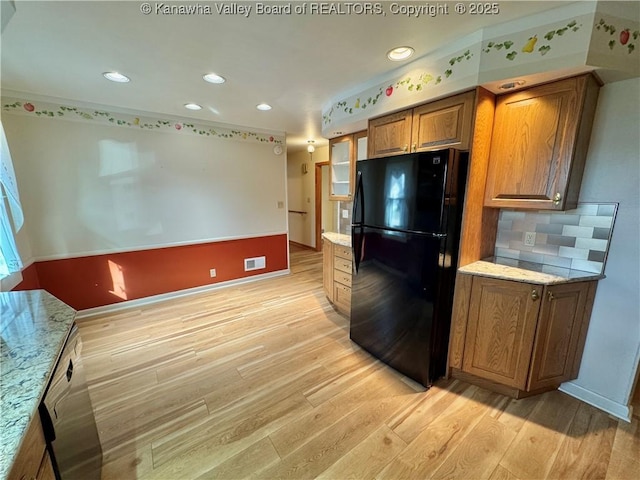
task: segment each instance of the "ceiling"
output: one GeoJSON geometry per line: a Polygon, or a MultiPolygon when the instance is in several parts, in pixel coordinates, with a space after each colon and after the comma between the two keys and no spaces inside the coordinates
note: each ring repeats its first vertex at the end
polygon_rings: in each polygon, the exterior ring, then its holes
{"type": "MultiPolygon", "coordinates": [[[[500,15],[484,16],[457,15],[453,10],[454,2],[439,2],[450,6],[449,15],[413,17],[390,13],[390,2],[382,2],[385,15],[274,15],[256,15],[256,2],[185,2],[202,9],[200,15],[141,14],[141,1],[36,1],[16,0],[14,14],[1,36],[2,90],[176,116],[265,130],[286,132],[290,152],[302,148],[310,138],[320,144],[322,108],[342,94],[400,66],[386,59],[386,52],[395,46],[408,45],[415,47],[415,59],[479,29],[566,4],[561,1],[504,1],[499,3],[500,15]],[[221,5],[252,5],[250,16],[218,14],[216,8],[221,5]],[[101,74],[112,69],[131,77],[131,83],[119,84],[107,81],[101,74]],[[214,71],[228,79],[222,86],[203,82],[202,74],[214,71]],[[203,110],[194,113],[183,107],[188,101],[203,105],[203,110]],[[254,107],[262,102],[270,103],[274,108],[266,113],[254,107]],[[208,6],[213,13],[207,15],[203,6],[208,6]]],[[[152,10],[158,5],[180,5],[179,1],[151,2],[152,10]]],[[[304,2],[265,2],[265,4],[300,4],[304,2]]],[[[396,2],[415,5],[425,2],[396,2]]]]}

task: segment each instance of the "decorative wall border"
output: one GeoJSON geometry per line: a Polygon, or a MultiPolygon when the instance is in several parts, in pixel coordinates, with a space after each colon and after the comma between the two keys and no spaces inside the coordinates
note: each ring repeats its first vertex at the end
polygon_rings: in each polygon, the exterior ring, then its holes
{"type": "Polygon", "coordinates": [[[100,109],[83,107],[9,97],[2,97],[2,112],[6,113],[54,119],[60,119],[106,125],[143,130],[184,134],[213,138],[284,145],[285,141],[284,137],[279,135],[267,134],[225,127],[208,125],[187,120],[172,120],[140,115],[121,113],[115,113],[100,109]]]}
{"type": "Polygon", "coordinates": [[[498,28],[482,29],[457,40],[455,50],[443,47],[406,65],[401,73],[356,93],[337,99],[323,108],[322,129],[325,136],[331,137],[334,130],[347,130],[362,121],[440,97],[484,84],[506,80],[525,75],[547,74],[556,71],[580,70],[584,71],[603,68],[637,75],[640,50],[636,45],[640,38],[640,23],[610,15],[605,10],[610,7],[599,2],[583,3],[578,2],[536,15],[515,20],[498,28]],[[606,59],[592,56],[596,52],[605,54],[606,59]]]}

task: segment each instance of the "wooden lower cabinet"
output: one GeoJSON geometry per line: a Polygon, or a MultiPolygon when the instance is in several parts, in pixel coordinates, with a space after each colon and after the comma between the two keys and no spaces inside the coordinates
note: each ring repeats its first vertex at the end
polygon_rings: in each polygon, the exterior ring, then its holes
{"type": "Polygon", "coordinates": [[[338,244],[333,243],[327,239],[323,239],[323,286],[325,294],[329,300],[333,303],[337,310],[346,315],[350,315],[351,299],[352,263],[352,255],[351,248],[338,244]]]}
{"type": "Polygon", "coordinates": [[[577,377],[595,293],[597,281],[580,282],[550,285],[541,285],[469,275],[458,274],[450,341],[449,364],[452,375],[472,381],[476,379],[487,381],[486,387],[497,386],[499,391],[517,397],[557,388],[561,383],[577,377]]]}
{"type": "Polygon", "coordinates": [[[323,263],[323,287],[325,294],[330,301],[333,302],[333,243],[326,239],[322,239],[323,263]]]}
{"type": "Polygon", "coordinates": [[[39,417],[36,413],[32,419],[23,439],[20,449],[9,473],[8,480],[54,480],[55,476],[49,455],[46,446],[44,435],[39,417]]]}

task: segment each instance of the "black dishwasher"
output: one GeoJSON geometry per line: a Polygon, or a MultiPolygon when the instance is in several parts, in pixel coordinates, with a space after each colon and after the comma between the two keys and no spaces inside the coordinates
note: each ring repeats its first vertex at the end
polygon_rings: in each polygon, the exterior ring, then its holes
{"type": "Polygon", "coordinates": [[[62,352],[42,402],[39,408],[47,445],[58,480],[101,480],[102,453],[90,398],[85,378],[81,355],[82,344],[77,327],[74,323],[62,352]]]}

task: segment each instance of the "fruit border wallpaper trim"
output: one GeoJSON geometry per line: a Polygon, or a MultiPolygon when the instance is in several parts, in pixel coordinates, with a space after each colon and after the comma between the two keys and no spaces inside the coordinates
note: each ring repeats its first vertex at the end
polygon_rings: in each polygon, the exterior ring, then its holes
{"type": "Polygon", "coordinates": [[[479,42],[472,34],[460,40],[458,54],[448,56],[435,52],[406,65],[405,72],[413,66],[410,74],[400,74],[395,78],[328,105],[323,110],[322,126],[324,135],[331,136],[331,131],[362,119],[366,120],[365,110],[369,118],[405,108],[484,83],[519,76],[525,70],[526,74],[543,73],[550,69],[571,67],[590,69],[600,67],[631,71],[640,49],[637,45],[640,35],[638,22],[611,16],[603,12],[593,11],[580,13],[573,9],[561,7],[555,22],[543,23],[529,27],[524,23],[521,29],[511,27],[512,33],[487,35],[479,42]],[[586,64],[587,55],[596,52],[603,52],[608,58],[604,64],[601,58],[586,64]],[[395,98],[398,93],[404,97],[404,104],[399,103],[400,98],[395,98]]]}
{"type": "Polygon", "coordinates": [[[162,119],[123,113],[114,113],[103,110],[44,102],[2,97],[2,112],[46,118],[63,119],[73,121],[84,121],[96,124],[115,126],[144,130],[168,132],[231,140],[250,141],[272,144],[284,145],[284,137],[277,135],[273,135],[217,126],[213,126],[186,120],[182,121],[162,119]]]}

